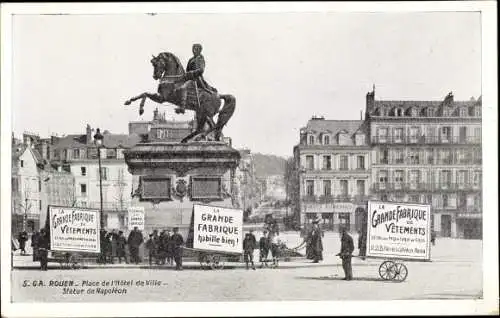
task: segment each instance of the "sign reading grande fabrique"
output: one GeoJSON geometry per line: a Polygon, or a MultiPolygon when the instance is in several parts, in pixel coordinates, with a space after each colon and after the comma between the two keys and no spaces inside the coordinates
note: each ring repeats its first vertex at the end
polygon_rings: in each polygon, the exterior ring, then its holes
{"type": "Polygon", "coordinates": [[[243,229],[243,210],[228,208],[203,205],[193,205],[193,219],[194,229],[193,248],[198,249],[231,253],[242,253],[243,229]]]}
{"type": "Polygon", "coordinates": [[[430,249],[431,213],[429,205],[422,205],[403,203],[368,201],[368,208],[367,233],[367,256],[407,259],[422,260],[430,260],[430,249]]]}
{"type": "Polygon", "coordinates": [[[137,226],[139,230],[144,230],[145,224],[145,212],[144,207],[136,206],[138,207],[128,207],[128,226],[129,230],[135,229],[133,228],[137,226]]]}
{"type": "Polygon", "coordinates": [[[100,224],[99,211],[95,210],[69,207],[63,207],[49,206],[50,230],[51,250],[58,251],[80,251],[98,253],[100,252],[100,230],[99,228],[100,224]]]}

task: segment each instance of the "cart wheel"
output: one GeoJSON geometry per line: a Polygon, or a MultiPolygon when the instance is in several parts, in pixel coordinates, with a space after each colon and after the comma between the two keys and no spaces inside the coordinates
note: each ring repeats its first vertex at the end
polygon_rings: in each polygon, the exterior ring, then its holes
{"type": "Polygon", "coordinates": [[[394,275],[393,280],[399,281],[402,282],[407,278],[408,272],[407,267],[402,263],[396,263],[394,267],[394,275]]]}
{"type": "Polygon", "coordinates": [[[210,263],[212,269],[223,269],[224,267],[224,263],[222,260],[220,255],[215,255],[217,254],[213,255],[212,256],[211,261],[211,265],[210,263]]]}
{"type": "Polygon", "coordinates": [[[79,255],[74,254],[69,256],[68,266],[74,269],[79,269],[81,267],[80,263],[80,259],[79,255]]]}
{"type": "Polygon", "coordinates": [[[202,254],[199,255],[199,261],[201,268],[205,270],[209,267],[210,263],[210,261],[207,255],[202,253],[202,254]]]}
{"type": "Polygon", "coordinates": [[[385,261],[380,265],[379,270],[379,274],[382,279],[387,280],[391,280],[394,278],[395,274],[395,263],[392,261],[385,261]]]}

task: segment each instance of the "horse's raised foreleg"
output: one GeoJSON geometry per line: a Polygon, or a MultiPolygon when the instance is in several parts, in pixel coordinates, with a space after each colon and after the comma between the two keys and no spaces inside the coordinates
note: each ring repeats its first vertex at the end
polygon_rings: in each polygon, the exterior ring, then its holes
{"type": "Polygon", "coordinates": [[[144,108],[145,100],[148,98],[153,101],[161,104],[161,103],[165,102],[165,101],[164,97],[158,94],[154,93],[148,93],[146,92],[131,98],[124,103],[125,105],[129,105],[133,102],[138,100],[141,99],[139,111],[140,116],[144,113],[144,108]]]}

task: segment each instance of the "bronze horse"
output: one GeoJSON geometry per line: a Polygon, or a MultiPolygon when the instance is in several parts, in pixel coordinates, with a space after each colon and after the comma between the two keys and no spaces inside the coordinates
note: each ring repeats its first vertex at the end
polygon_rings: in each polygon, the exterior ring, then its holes
{"type": "Polygon", "coordinates": [[[153,56],[151,62],[154,68],[153,77],[156,80],[160,80],[158,87],[158,93],[150,93],[146,92],[131,98],[124,103],[128,105],[135,101],[141,99],[139,113],[141,116],[144,111],[144,105],[147,98],[160,104],[166,102],[176,105],[180,104],[181,96],[180,87],[188,80],[188,95],[185,108],[196,112],[196,130],[180,141],[184,143],[196,137],[205,137],[213,131],[216,142],[222,139],[222,129],[227,123],[233,114],[235,109],[236,100],[231,94],[220,94],[206,90],[196,86],[196,81],[185,77],[186,73],[178,58],[174,54],[167,52],[162,52],[157,57],[153,56]],[[216,124],[213,118],[218,112],[218,119],[216,124]],[[221,109],[221,99],[225,101],[221,109]],[[209,128],[205,130],[205,124],[208,124],[209,128]]]}

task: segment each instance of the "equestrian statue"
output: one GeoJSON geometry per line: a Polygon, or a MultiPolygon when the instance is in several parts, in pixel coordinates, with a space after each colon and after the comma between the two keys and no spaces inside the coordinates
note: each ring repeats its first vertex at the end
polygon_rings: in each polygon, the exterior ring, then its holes
{"type": "Polygon", "coordinates": [[[227,123],[233,114],[235,109],[236,102],[235,97],[229,94],[220,94],[204,80],[203,75],[205,64],[204,58],[201,54],[202,48],[201,44],[194,44],[192,49],[194,56],[188,61],[186,72],[177,56],[169,52],[163,52],[151,59],[152,64],[154,69],[153,74],[153,78],[160,81],[158,88],[157,93],[150,93],[146,92],[131,98],[124,103],[128,105],[135,101],[141,99],[139,113],[141,116],[144,112],[144,105],[147,98],[160,104],[166,102],[173,104],[177,106],[176,113],[184,113],[186,109],[195,111],[196,117],[196,130],[180,141],[184,143],[191,140],[205,138],[213,132],[215,141],[221,141],[222,137],[222,129],[227,123]],[[218,114],[217,124],[214,121],[214,116],[218,114]],[[221,99],[225,101],[221,109],[221,99]],[[208,129],[204,128],[208,123],[208,129]]]}

